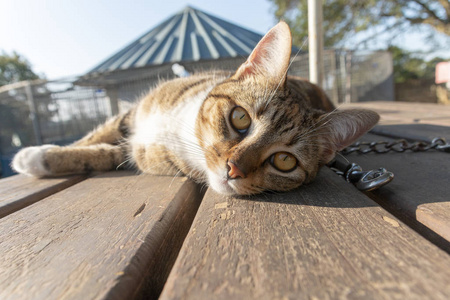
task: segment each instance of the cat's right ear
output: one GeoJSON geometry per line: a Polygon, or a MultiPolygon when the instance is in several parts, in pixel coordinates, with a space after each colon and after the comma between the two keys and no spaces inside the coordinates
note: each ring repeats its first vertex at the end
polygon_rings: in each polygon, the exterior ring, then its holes
{"type": "Polygon", "coordinates": [[[241,79],[245,77],[259,75],[273,79],[280,83],[286,77],[290,59],[292,43],[291,38],[291,33],[288,25],[284,22],[280,22],[270,30],[260,41],[250,55],[246,62],[242,64],[232,78],[237,79],[241,79]]]}
{"type": "Polygon", "coordinates": [[[335,111],[321,116],[317,124],[319,125],[322,132],[319,135],[323,142],[324,150],[321,160],[324,164],[330,162],[334,157],[337,151],[340,151],[354,142],[372,128],[379,120],[379,115],[375,112],[364,109],[346,109],[348,110],[335,111]]]}

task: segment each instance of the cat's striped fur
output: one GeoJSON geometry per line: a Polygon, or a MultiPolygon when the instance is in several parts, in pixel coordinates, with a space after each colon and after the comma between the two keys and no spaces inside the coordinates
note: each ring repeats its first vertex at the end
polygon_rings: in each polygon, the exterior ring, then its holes
{"type": "Polygon", "coordinates": [[[36,176],[41,176],[112,170],[125,163],[133,164],[142,171],[147,173],[172,175],[185,174],[200,182],[204,182],[217,191],[224,194],[255,194],[267,190],[286,191],[313,180],[321,166],[331,160],[336,152],[352,142],[372,127],[378,120],[378,114],[365,110],[336,111],[321,88],[299,78],[286,76],[289,63],[291,46],[290,31],[285,23],[278,23],[261,41],[244,64],[231,76],[222,72],[200,74],[165,82],[153,90],[128,112],[113,118],[74,144],[64,147],[48,145],[22,149],[14,159],[12,165],[19,172],[36,176]],[[236,124],[242,124],[232,116],[237,106],[247,124],[244,129],[237,129],[236,124]],[[293,163],[289,170],[285,169],[287,158],[293,163]]]}

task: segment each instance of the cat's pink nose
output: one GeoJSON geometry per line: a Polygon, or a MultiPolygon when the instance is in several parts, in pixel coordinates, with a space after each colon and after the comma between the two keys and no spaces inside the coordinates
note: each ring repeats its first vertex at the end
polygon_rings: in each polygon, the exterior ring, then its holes
{"type": "Polygon", "coordinates": [[[230,160],[228,163],[229,169],[228,174],[229,178],[234,179],[239,177],[244,178],[247,176],[232,162],[230,160]]]}

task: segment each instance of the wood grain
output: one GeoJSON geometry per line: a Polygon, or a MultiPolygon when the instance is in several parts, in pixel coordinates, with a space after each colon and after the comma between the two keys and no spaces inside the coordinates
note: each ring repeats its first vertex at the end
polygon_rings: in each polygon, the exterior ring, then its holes
{"type": "Polygon", "coordinates": [[[87,177],[85,176],[72,176],[55,178],[39,179],[23,175],[16,175],[0,180],[0,218],[19,210],[40,200],[48,196],[58,192],[81,181],[87,177]]]}
{"type": "Polygon", "coordinates": [[[129,299],[135,297],[145,287],[145,291],[156,293],[148,295],[150,299],[157,297],[169,271],[197,210],[202,195],[197,185],[185,178],[155,177],[144,175],[137,176],[126,172],[113,172],[91,178],[0,220],[0,279],[0,299],[129,299]]]}
{"type": "Polygon", "coordinates": [[[450,105],[441,105],[429,103],[417,103],[393,101],[370,101],[368,102],[357,102],[344,104],[339,107],[340,109],[345,108],[363,108],[373,110],[381,115],[380,123],[384,125],[391,124],[428,124],[450,126],[450,105]]]}
{"type": "Polygon", "coordinates": [[[386,136],[396,139],[402,138],[413,141],[420,141],[431,142],[434,138],[438,137],[443,138],[450,142],[450,127],[444,126],[439,126],[427,124],[401,124],[399,125],[378,125],[371,130],[372,133],[377,135],[386,136]]]}
{"type": "Polygon", "coordinates": [[[315,182],[291,193],[266,195],[250,198],[226,198],[208,190],[164,289],[160,299],[364,299],[450,299],[450,257],[443,251],[426,240],[328,169],[323,169],[315,182]]]}
{"type": "MultiPolygon", "coordinates": [[[[378,203],[414,228],[420,230],[417,223],[422,224],[445,239],[450,243],[450,198],[449,194],[450,162],[450,154],[433,150],[426,152],[411,152],[379,154],[371,153],[363,155],[353,154],[346,156],[348,160],[360,164],[363,168],[368,170],[383,167],[394,173],[395,177],[393,181],[379,190],[366,193],[378,203]]],[[[370,141],[385,140],[392,141],[394,139],[368,134],[361,140],[370,141]]],[[[418,139],[427,140],[427,136],[431,134],[423,127],[415,132],[418,139]]],[[[450,250],[448,243],[442,246],[450,250]]],[[[386,132],[390,131],[385,127],[386,132]]],[[[443,244],[438,240],[437,243],[443,244]]]]}

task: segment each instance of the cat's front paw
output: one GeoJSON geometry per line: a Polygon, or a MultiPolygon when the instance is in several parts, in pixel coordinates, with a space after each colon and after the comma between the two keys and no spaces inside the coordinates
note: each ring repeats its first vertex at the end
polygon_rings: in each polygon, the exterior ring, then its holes
{"type": "Polygon", "coordinates": [[[41,177],[51,175],[51,173],[46,166],[44,156],[46,151],[49,149],[59,147],[54,145],[44,145],[40,146],[27,147],[21,150],[15,155],[11,165],[14,170],[19,173],[25,174],[30,176],[41,177]]]}

